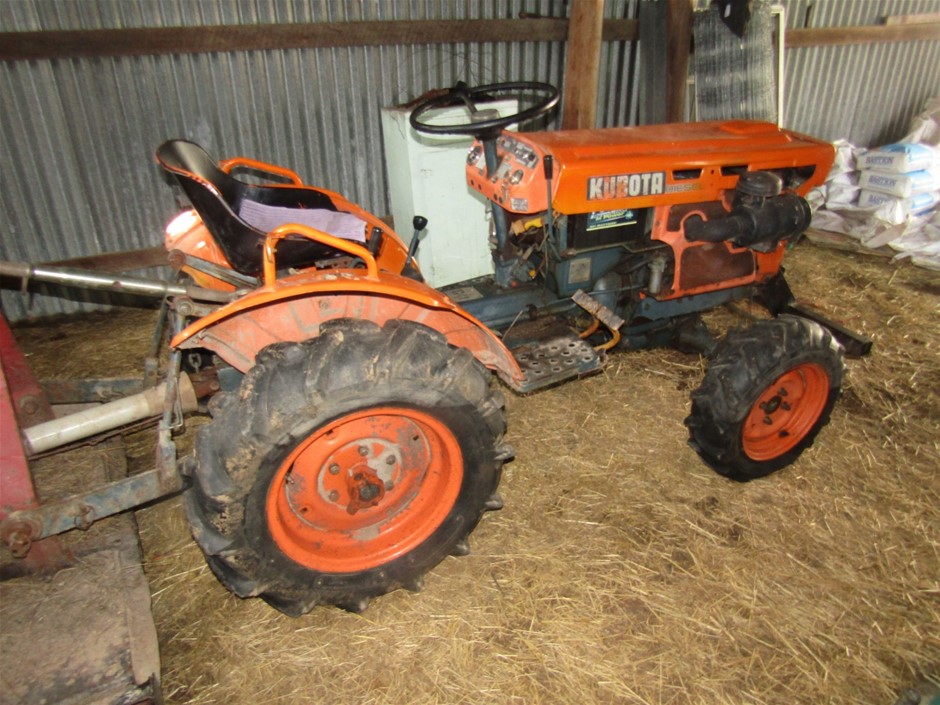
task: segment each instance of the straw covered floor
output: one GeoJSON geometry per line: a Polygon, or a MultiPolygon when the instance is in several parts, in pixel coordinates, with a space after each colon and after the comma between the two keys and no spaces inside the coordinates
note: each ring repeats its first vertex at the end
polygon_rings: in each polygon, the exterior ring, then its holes
{"type": "MultiPolygon", "coordinates": [[[[291,620],[256,599],[238,600],[217,583],[190,536],[179,497],[137,512],[161,650],[167,704],[527,704],[537,703],[719,705],[817,703],[892,705],[903,690],[940,675],[940,275],[912,266],[826,250],[805,242],[788,255],[788,277],[797,296],[874,339],[873,355],[849,362],[844,394],[826,430],[795,465],[770,477],[743,485],[724,480],[706,467],[685,441],[689,394],[703,376],[704,360],[667,349],[614,353],[603,374],[523,398],[506,392],[515,461],[506,466],[501,486],[506,508],[487,515],[472,536],[470,556],[447,559],[428,575],[423,593],[399,591],[378,599],[361,615],[325,607],[291,620]]],[[[136,370],[149,341],[154,312],[131,311],[16,329],[41,374],[62,376],[119,374],[136,370]]],[[[151,464],[153,434],[139,433],[127,439],[132,468],[151,464]]],[[[710,320],[718,326],[741,322],[740,315],[718,312],[710,320]]]]}

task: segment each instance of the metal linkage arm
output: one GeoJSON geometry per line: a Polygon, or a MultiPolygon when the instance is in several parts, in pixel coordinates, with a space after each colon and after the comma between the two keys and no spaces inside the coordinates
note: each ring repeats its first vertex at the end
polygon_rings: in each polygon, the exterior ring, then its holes
{"type": "Polygon", "coordinates": [[[170,296],[187,296],[195,300],[219,303],[225,303],[235,298],[235,294],[191,285],[171,284],[158,279],[152,279],[133,277],[114,277],[86,270],[43,266],[20,262],[0,261],[0,277],[9,277],[18,279],[25,283],[32,280],[85,289],[101,290],[159,298],[170,296]]]}

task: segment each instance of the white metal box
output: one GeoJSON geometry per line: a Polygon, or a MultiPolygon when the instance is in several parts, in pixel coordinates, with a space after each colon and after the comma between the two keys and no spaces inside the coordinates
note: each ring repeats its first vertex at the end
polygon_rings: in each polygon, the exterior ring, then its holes
{"type": "MultiPolygon", "coordinates": [[[[423,275],[430,285],[437,287],[493,273],[493,265],[489,243],[490,217],[487,200],[466,185],[465,164],[472,138],[459,135],[431,135],[416,132],[409,124],[411,110],[406,108],[384,108],[382,112],[382,125],[391,207],[396,232],[408,243],[413,236],[412,219],[415,214],[428,218],[428,225],[419,245],[417,260],[423,275]]],[[[429,111],[422,119],[433,124],[454,124],[467,122],[468,116],[466,109],[455,107],[429,111]]],[[[496,109],[501,116],[515,113],[519,109],[517,100],[502,100],[485,104],[486,109],[496,109]]]]}

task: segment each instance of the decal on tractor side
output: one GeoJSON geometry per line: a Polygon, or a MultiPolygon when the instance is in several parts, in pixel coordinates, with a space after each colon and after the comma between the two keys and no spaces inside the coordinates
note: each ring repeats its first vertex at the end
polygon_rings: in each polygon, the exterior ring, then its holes
{"type": "Polygon", "coordinates": [[[664,194],[665,185],[665,172],[646,172],[645,173],[627,174],[602,177],[589,177],[587,200],[607,200],[621,198],[664,194]]]}

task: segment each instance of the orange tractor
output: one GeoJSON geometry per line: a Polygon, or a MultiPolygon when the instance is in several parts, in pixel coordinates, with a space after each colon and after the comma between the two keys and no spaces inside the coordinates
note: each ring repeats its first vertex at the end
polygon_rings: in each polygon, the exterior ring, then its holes
{"type": "Polygon", "coordinates": [[[466,166],[467,184],[490,201],[493,275],[434,290],[424,282],[414,257],[425,219],[416,216],[410,245],[383,222],[335,193],[308,186],[291,170],[240,157],[217,163],[194,143],[175,139],[160,146],[156,159],[179,183],[192,205],[169,224],[166,239],[172,264],[192,280],[187,285],[107,278],[5,262],[1,274],[167,296],[175,327],[157,467],[146,481],[75,501],[9,513],[2,525],[3,538],[23,554],[31,542],[72,526],[77,505],[87,521],[181,489],[193,534],[218,579],[239,596],[258,596],[291,616],[325,603],[360,611],[371,598],[400,587],[418,591],[425,573],[448,555],[468,552],[468,537],[485,512],[502,506],[497,491],[502,466],[514,453],[504,441],[507,415],[492,372],[515,393],[531,392],[600,370],[606,351],[672,344],[709,354],[709,366],[686,419],[692,446],[714,470],[740,482],[766,475],[794,461],[827,422],[843,383],[843,349],[862,355],[871,343],[796,306],[780,267],[785,248],[811,222],[805,192],[825,179],[834,156],[831,145],[766,124],[740,121],[574,131],[514,133],[504,128],[548,113],[558,101],[556,88],[528,81],[471,88],[461,85],[418,104],[410,119],[416,131],[474,135],[466,166]],[[221,390],[207,404],[213,420],[198,430],[194,455],[177,462],[170,435],[178,394],[188,376],[201,391],[221,390]],[[716,342],[701,322],[700,312],[743,298],[762,303],[774,316],[716,342]],[[531,106],[504,118],[486,110],[487,99],[520,96],[531,106]],[[465,105],[468,120],[462,125],[437,125],[428,116],[444,105],[465,105]],[[236,177],[243,170],[268,179],[261,184],[236,177]]]}

